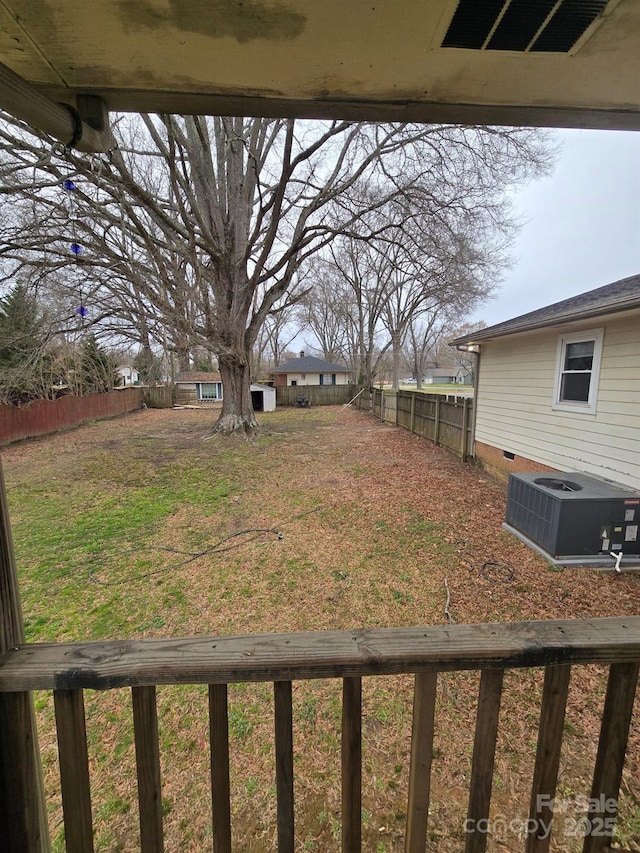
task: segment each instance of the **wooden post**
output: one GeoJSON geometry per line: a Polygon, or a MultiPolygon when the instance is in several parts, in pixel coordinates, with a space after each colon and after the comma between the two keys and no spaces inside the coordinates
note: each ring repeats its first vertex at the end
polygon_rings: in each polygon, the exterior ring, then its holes
{"type": "Polygon", "coordinates": [[[362,819],[361,815],[362,801],[362,745],[361,740],[362,728],[362,687],[361,678],[350,677],[343,680],[342,733],[341,745],[342,767],[342,853],[360,853],[362,842],[362,819]]]}
{"type": "Polygon", "coordinates": [[[468,812],[465,828],[466,834],[465,853],[485,853],[488,836],[488,822],[492,788],[493,772],[504,669],[488,669],[482,671],[481,677],[473,755],[468,812]]]}
{"type": "Polygon", "coordinates": [[[440,419],[440,405],[441,401],[440,396],[436,396],[435,405],[435,413],[434,436],[434,443],[436,446],[439,445],[440,419]]]}
{"type": "Polygon", "coordinates": [[[226,684],[211,684],[209,688],[209,707],[210,729],[212,810],[214,850],[218,853],[231,853],[232,848],[231,841],[230,788],[228,726],[228,692],[226,684]]]}
{"type": "Polygon", "coordinates": [[[431,768],[432,761],[437,677],[436,672],[419,672],[415,677],[410,771],[406,829],[405,853],[424,853],[426,845],[426,838],[430,792],[431,768]]]}
{"type": "Polygon", "coordinates": [[[550,844],[553,815],[551,804],[555,797],[562,743],[565,714],[571,669],[570,665],[548,665],[545,670],[545,676],[530,806],[526,853],[547,853],[550,844]]]}
{"type": "Polygon", "coordinates": [[[276,768],[277,812],[278,853],[293,853],[295,845],[294,822],[293,750],[292,686],[291,681],[274,681],[274,709],[276,768]]]}
{"type": "Polygon", "coordinates": [[[412,435],[414,433],[415,421],[415,409],[416,395],[414,391],[411,396],[411,403],[410,426],[410,431],[412,435]]]}
{"type": "Polygon", "coordinates": [[[640,669],[638,661],[610,664],[608,682],[592,785],[588,816],[590,828],[584,840],[583,853],[596,853],[607,850],[613,838],[618,809],[618,798],[625,758],[629,731],[640,669]]]}
{"type": "Polygon", "coordinates": [[[160,853],[163,849],[163,826],[160,759],[156,691],[154,686],[132,687],[132,706],[133,712],[139,808],[140,840],[141,853],[160,853]]]}
{"type": "MultiPolygon", "coordinates": [[[[94,853],[89,767],[83,694],[82,690],[55,690],[54,695],[60,771],[60,778],[65,834],[65,848],[68,853],[94,853]]],[[[148,849],[142,846],[142,851],[148,849]]]]}
{"type": "Polygon", "coordinates": [[[469,398],[463,398],[462,428],[461,445],[461,457],[463,462],[467,461],[468,456],[467,449],[468,416],[469,412],[469,398]]]}
{"type": "MultiPolygon", "coordinates": [[[[29,692],[17,693],[0,693],[0,837],[7,850],[23,851],[27,853],[44,853],[49,850],[49,842],[34,710],[29,692]]],[[[24,628],[2,468],[0,460],[0,654],[4,654],[16,646],[25,643],[24,628]]]]}

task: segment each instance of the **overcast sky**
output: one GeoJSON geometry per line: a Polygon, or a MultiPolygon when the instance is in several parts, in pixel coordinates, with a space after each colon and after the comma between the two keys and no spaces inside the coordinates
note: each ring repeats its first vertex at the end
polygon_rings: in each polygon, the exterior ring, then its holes
{"type": "Polygon", "coordinates": [[[488,326],[640,272],[640,132],[584,131],[557,131],[562,147],[554,172],[550,177],[533,183],[519,192],[516,198],[516,213],[525,222],[513,250],[514,262],[495,298],[481,306],[473,315],[473,320],[484,320],[488,326]]]}

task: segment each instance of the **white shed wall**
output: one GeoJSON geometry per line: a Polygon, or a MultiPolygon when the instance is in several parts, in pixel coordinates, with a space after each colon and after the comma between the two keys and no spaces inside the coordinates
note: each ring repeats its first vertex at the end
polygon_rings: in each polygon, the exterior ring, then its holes
{"type": "Polygon", "coordinates": [[[560,470],[573,470],[589,473],[640,488],[640,320],[635,312],[604,322],[596,320],[555,329],[510,336],[483,343],[481,353],[475,435],[477,441],[560,470]],[[604,337],[596,414],[552,410],[558,337],[565,333],[604,327],[604,337]]]}

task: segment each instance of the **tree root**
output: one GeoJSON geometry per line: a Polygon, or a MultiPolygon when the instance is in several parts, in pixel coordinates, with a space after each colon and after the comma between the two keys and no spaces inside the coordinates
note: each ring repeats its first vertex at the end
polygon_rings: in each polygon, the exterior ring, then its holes
{"type": "Polygon", "coordinates": [[[260,433],[261,429],[260,425],[254,416],[243,416],[231,413],[227,413],[220,416],[213,428],[212,432],[216,434],[229,435],[238,435],[249,438],[253,437],[260,433]]]}

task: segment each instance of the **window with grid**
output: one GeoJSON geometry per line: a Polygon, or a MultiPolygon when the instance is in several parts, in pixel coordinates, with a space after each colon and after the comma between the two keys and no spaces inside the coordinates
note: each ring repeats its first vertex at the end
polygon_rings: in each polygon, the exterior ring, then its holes
{"type": "Polygon", "coordinates": [[[554,408],[576,410],[595,414],[603,336],[603,330],[592,330],[560,338],[558,346],[554,408]]]}

